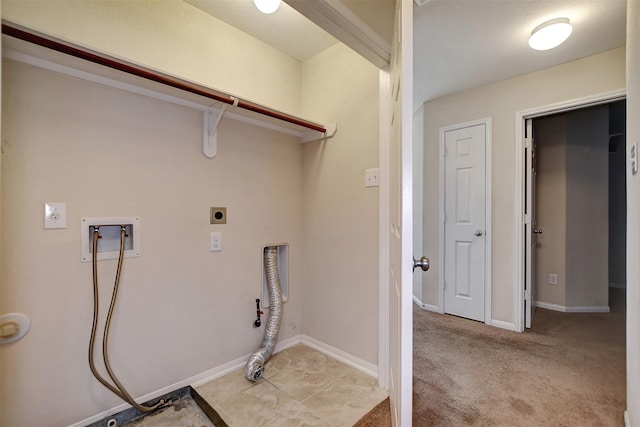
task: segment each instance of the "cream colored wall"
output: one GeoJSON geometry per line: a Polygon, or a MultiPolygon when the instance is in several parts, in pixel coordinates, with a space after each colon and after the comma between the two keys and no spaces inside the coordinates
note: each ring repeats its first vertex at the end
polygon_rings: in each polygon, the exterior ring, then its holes
{"type": "MultiPolygon", "coordinates": [[[[119,57],[248,98],[282,110],[340,125],[335,139],[301,147],[297,139],[223,119],[218,158],[205,160],[201,152],[202,113],[49,74],[18,64],[8,64],[3,103],[12,107],[2,120],[12,125],[2,129],[10,155],[3,156],[2,207],[3,263],[12,266],[2,271],[2,311],[24,311],[33,318],[33,330],[20,342],[2,349],[2,425],[58,425],[75,422],[121,403],[91,378],[85,358],[91,306],[90,265],[79,263],[79,216],[141,215],[142,258],[126,260],[121,307],[113,329],[113,363],[137,397],[249,353],[260,342],[262,330],[253,330],[254,300],[260,293],[260,245],[277,240],[290,242],[290,292],[281,339],[303,332],[375,365],[377,361],[378,188],[364,188],[364,168],[378,167],[378,70],[341,44],[302,64],[233,29],[181,1],[9,2],[2,3],[4,19],[119,57]],[[208,253],[208,232],[220,229],[208,224],[208,206],[229,206],[229,223],[222,229],[224,249],[221,254],[208,253]],[[66,201],[70,227],[65,230],[42,230],[42,204],[47,201],[66,201]],[[109,161],[109,169],[90,165],[92,158],[109,161]],[[49,176],[51,166],[61,169],[59,181],[49,176]],[[159,334],[141,334],[158,325],[159,334]],[[30,406],[33,401],[46,402],[35,410],[30,406]],[[246,261],[255,252],[256,263],[246,261]]],[[[113,261],[101,262],[101,273],[107,286],[114,272],[113,261]]]]}
{"type": "MultiPolygon", "coordinates": [[[[254,329],[255,303],[261,288],[261,246],[270,242],[290,243],[290,289],[280,339],[301,333],[304,278],[302,267],[302,151],[297,138],[227,119],[220,122],[218,156],[210,160],[202,155],[202,114],[197,111],[66,77],[6,60],[3,65],[2,250],[2,312],[24,312],[31,318],[32,329],[23,340],[2,347],[2,426],[57,426],[70,424],[122,403],[91,377],[86,358],[92,311],[91,263],[80,263],[80,217],[140,216],[141,257],[125,260],[118,305],[112,329],[112,364],[134,396],[144,395],[252,352],[260,342],[264,329],[254,329]],[[42,219],[44,202],[67,202],[67,230],[43,230],[42,219]],[[220,226],[209,225],[209,206],[227,206],[228,224],[220,226]],[[211,253],[208,249],[209,232],[222,231],[223,252],[211,253]]],[[[114,261],[99,262],[103,316],[114,277],[114,261]]]]}
{"type": "MultiPolygon", "coordinates": [[[[640,175],[632,175],[629,168],[627,168],[627,275],[627,340],[626,344],[627,358],[627,402],[626,427],[640,427],[640,405],[635,404],[640,401],[640,247],[640,175]]],[[[627,59],[627,147],[628,151],[633,144],[640,144],[640,93],[640,24],[640,0],[629,0],[627,4],[627,45],[626,49],[627,59]]]]}
{"type": "Polygon", "coordinates": [[[2,15],[3,19],[127,60],[212,87],[292,114],[300,114],[301,106],[300,88],[301,80],[300,62],[256,39],[182,1],[174,0],[140,0],[134,1],[100,0],[85,1],[81,0],[3,0],[2,15]]]}
{"type": "MultiPolygon", "coordinates": [[[[438,169],[438,155],[433,155],[438,145],[438,132],[441,127],[487,117],[492,117],[492,179],[493,183],[492,218],[493,241],[492,268],[492,316],[494,320],[510,323],[515,323],[516,264],[514,243],[515,239],[515,155],[514,138],[515,112],[535,107],[625,87],[624,48],[620,48],[536,72],[462,92],[425,103],[425,171],[438,169]]],[[[438,179],[425,175],[425,206],[438,206],[438,179]]],[[[434,274],[425,279],[424,297],[437,295],[437,276],[434,274]]],[[[425,236],[433,236],[437,232],[438,222],[433,220],[434,215],[425,212],[425,236]]],[[[433,254],[432,265],[438,265],[438,249],[426,245],[425,253],[433,254]]],[[[426,242],[434,240],[426,238],[426,242]]]]}
{"type": "Polygon", "coordinates": [[[537,176],[536,199],[537,225],[545,231],[538,238],[536,257],[536,301],[564,307],[608,307],[608,238],[609,222],[608,218],[609,160],[608,146],[609,110],[607,104],[558,115],[534,119],[534,137],[537,147],[537,176]],[[548,273],[558,273],[558,285],[549,285],[548,273]]]}
{"type": "Polygon", "coordinates": [[[566,115],[565,119],[566,133],[566,168],[567,172],[566,193],[566,272],[567,276],[566,303],[567,307],[608,307],[608,207],[609,154],[608,150],[609,110],[607,104],[588,109],[578,110],[566,115]]]}
{"type": "Polygon", "coordinates": [[[617,149],[609,156],[609,216],[609,270],[608,281],[610,286],[626,288],[626,221],[627,217],[626,200],[626,170],[627,162],[625,146],[626,134],[621,136],[612,138],[612,142],[617,143],[617,149]]]}
{"type": "Polygon", "coordinates": [[[338,131],[335,137],[325,142],[314,142],[303,145],[303,234],[305,261],[304,325],[307,334],[373,364],[377,364],[378,278],[378,187],[364,188],[365,169],[379,166],[378,88],[379,70],[342,44],[337,44],[303,63],[303,113],[308,116],[318,117],[325,122],[338,121],[338,131]]]}
{"type": "Polygon", "coordinates": [[[536,273],[535,296],[536,301],[563,306],[567,305],[565,300],[567,279],[566,268],[566,236],[565,229],[567,220],[566,191],[566,159],[565,126],[564,116],[550,116],[534,120],[534,136],[537,148],[536,211],[537,226],[543,229],[543,233],[537,236],[536,259],[536,273]],[[558,285],[551,285],[547,282],[550,273],[558,274],[558,285]]]}
{"type": "Polygon", "coordinates": [[[348,8],[387,42],[391,45],[393,37],[394,20],[389,18],[395,15],[395,0],[377,0],[373,1],[351,0],[340,0],[342,4],[348,8]]]}

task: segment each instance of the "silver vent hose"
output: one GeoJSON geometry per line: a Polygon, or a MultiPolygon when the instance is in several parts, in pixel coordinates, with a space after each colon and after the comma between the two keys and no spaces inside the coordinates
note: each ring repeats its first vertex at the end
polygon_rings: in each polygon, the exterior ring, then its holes
{"type": "Polygon", "coordinates": [[[283,311],[282,293],[278,268],[278,250],[277,246],[269,246],[264,249],[264,266],[270,304],[270,308],[265,330],[264,337],[261,345],[248,359],[245,369],[246,378],[252,381],[256,381],[262,376],[266,362],[269,360],[275,349],[282,319],[283,311]]]}

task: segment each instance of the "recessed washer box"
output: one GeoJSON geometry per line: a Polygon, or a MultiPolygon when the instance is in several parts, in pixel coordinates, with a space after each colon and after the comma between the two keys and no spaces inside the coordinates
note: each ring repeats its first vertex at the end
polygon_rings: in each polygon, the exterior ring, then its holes
{"type": "Polygon", "coordinates": [[[119,257],[121,233],[121,226],[125,225],[125,244],[124,257],[140,257],[140,217],[94,217],[92,218],[81,218],[81,262],[92,262],[93,238],[94,230],[99,227],[99,235],[97,251],[97,260],[117,259],[119,257]]]}

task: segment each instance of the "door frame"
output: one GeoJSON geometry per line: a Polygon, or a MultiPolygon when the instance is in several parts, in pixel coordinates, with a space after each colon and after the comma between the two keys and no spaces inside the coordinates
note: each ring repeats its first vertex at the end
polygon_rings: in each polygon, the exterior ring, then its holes
{"type": "Polygon", "coordinates": [[[479,119],[447,126],[439,128],[439,145],[438,149],[439,165],[439,253],[438,269],[439,273],[438,281],[439,297],[438,304],[440,313],[444,313],[444,278],[445,252],[444,248],[445,230],[445,143],[445,133],[449,131],[484,124],[485,128],[485,236],[484,301],[484,324],[492,325],[491,303],[492,299],[491,273],[492,257],[492,168],[491,164],[492,156],[492,146],[491,142],[492,128],[492,121],[491,116],[479,119]]]}
{"type": "Polygon", "coordinates": [[[525,225],[524,208],[524,201],[526,196],[525,181],[526,170],[524,165],[525,157],[525,146],[524,131],[527,119],[533,119],[545,116],[612,102],[626,98],[626,88],[622,88],[578,98],[518,111],[515,114],[515,133],[514,137],[515,169],[515,199],[514,250],[516,264],[514,282],[514,296],[515,330],[522,333],[525,329],[524,313],[525,297],[524,287],[525,283],[525,240],[523,231],[525,225]]]}

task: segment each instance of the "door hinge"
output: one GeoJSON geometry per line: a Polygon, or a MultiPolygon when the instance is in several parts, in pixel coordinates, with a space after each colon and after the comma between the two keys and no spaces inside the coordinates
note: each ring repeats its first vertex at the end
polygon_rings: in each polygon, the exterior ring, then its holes
{"type": "Polygon", "coordinates": [[[530,289],[526,290],[525,291],[525,300],[530,301],[531,299],[531,293],[530,289]]]}
{"type": "Polygon", "coordinates": [[[532,138],[530,137],[526,137],[524,142],[525,146],[525,148],[531,148],[532,144],[532,138]]]}

